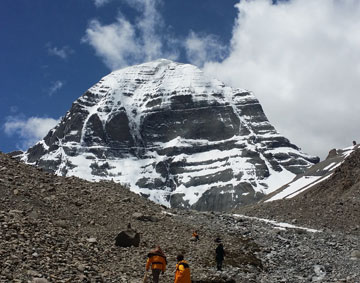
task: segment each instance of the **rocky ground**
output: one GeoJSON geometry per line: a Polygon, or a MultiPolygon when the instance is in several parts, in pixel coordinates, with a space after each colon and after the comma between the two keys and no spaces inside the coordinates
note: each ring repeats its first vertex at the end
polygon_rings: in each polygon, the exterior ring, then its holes
{"type": "Polygon", "coordinates": [[[56,176],[18,162],[4,154],[0,154],[0,256],[0,282],[142,282],[147,252],[156,245],[160,245],[168,257],[168,269],[161,278],[163,282],[173,282],[176,255],[181,252],[190,263],[193,283],[232,282],[360,282],[360,249],[357,231],[350,229],[345,232],[335,229],[326,228],[319,232],[311,232],[297,228],[282,229],[266,222],[231,214],[174,210],[157,205],[112,182],[91,183],[75,178],[65,178],[56,176]],[[115,246],[115,238],[119,232],[126,230],[129,223],[141,236],[140,246],[125,248],[115,246]],[[216,245],[214,239],[218,236],[222,238],[226,253],[223,273],[215,270],[214,252],[216,245]],[[190,242],[191,232],[196,229],[201,237],[199,242],[190,242]]]}

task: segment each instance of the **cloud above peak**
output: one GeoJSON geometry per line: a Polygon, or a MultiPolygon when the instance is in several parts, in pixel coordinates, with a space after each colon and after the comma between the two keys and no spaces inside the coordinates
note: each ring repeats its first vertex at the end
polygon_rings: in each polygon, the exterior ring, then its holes
{"type": "Polygon", "coordinates": [[[49,55],[56,56],[62,59],[67,59],[70,55],[74,53],[74,49],[73,51],[70,47],[66,46],[60,48],[52,45],[53,44],[49,43],[46,46],[47,50],[49,55]]]}
{"type": "Polygon", "coordinates": [[[173,60],[177,60],[181,52],[185,54],[188,60],[192,63],[200,67],[206,62],[210,60],[218,60],[224,58],[228,48],[224,44],[219,41],[215,35],[197,33],[190,30],[187,36],[180,37],[176,37],[169,32],[163,17],[159,11],[159,7],[165,3],[161,0],[122,0],[125,2],[139,14],[132,22],[120,12],[114,22],[109,24],[103,24],[97,19],[93,19],[88,26],[82,41],[93,47],[97,55],[102,59],[106,66],[112,70],[135,64],[153,60],[160,58],[167,58],[173,60]]]}
{"type": "Polygon", "coordinates": [[[161,35],[160,31],[164,29],[162,17],[158,12],[156,7],[161,1],[151,0],[134,0],[128,1],[129,5],[138,11],[139,15],[134,22],[129,21],[121,12],[117,17],[116,21],[110,24],[102,24],[99,20],[95,19],[90,22],[82,41],[92,46],[97,54],[111,70],[121,68],[130,64],[134,64],[157,59],[161,57],[176,58],[176,52],[165,50],[164,45],[171,41],[171,38],[161,35]]]}
{"type": "Polygon", "coordinates": [[[62,81],[57,80],[57,81],[52,82],[50,87],[48,91],[49,96],[51,96],[57,92],[63,87],[65,83],[62,81]]]}
{"type": "Polygon", "coordinates": [[[207,62],[210,61],[220,60],[224,59],[228,48],[221,43],[214,35],[207,35],[209,34],[200,35],[194,32],[195,31],[190,31],[189,36],[185,39],[185,43],[184,45],[187,56],[189,61],[198,66],[201,67],[207,62]]]}
{"type": "Polygon", "coordinates": [[[138,47],[136,46],[135,29],[130,23],[120,16],[116,22],[109,25],[103,25],[97,20],[92,20],[86,32],[86,36],[83,38],[83,42],[89,43],[95,50],[97,55],[101,57],[106,65],[113,70],[126,65],[128,60],[136,60],[140,55],[138,47]]]}
{"type": "Polygon", "coordinates": [[[223,62],[205,62],[205,71],[234,86],[252,90],[259,99],[268,117],[278,130],[307,152],[324,156],[331,147],[342,147],[350,144],[355,135],[359,135],[358,123],[353,122],[360,119],[360,110],[358,92],[360,85],[360,2],[353,0],[338,1],[334,0],[322,0],[306,1],[296,0],[280,2],[274,6],[270,0],[258,0],[256,1],[242,1],[237,4],[238,16],[233,31],[230,54],[223,62]]]}
{"type": "Polygon", "coordinates": [[[94,0],[94,3],[96,7],[101,7],[105,5],[111,1],[112,0],[94,0]]]}

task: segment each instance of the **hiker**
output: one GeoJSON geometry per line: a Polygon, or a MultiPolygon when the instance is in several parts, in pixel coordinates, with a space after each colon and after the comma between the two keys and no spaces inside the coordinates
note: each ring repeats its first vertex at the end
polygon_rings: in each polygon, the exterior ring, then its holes
{"type": "Polygon", "coordinates": [[[356,144],[356,141],[353,141],[353,146],[356,146],[357,142],[356,144]]]}
{"type": "Polygon", "coordinates": [[[166,257],[162,250],[161,250],[160,246],[157,246],[149,252],[146,264],[146,271],[148,271],[151,265],[153,280],[154,283],[158,283],[159,281],[160,271],[163,275],[164,273],[166,268],[167,260],[166,262],[166,257]]]}
{"type": "Polygon", "coordinates": [[[223,244],[221,243],[219,243],[215,251],[216,251],[216,256],[217,270],[222,271],[222,263],[224,259],[225,253],[224,249],[223,248],[223,244]]]}
{"type": "Polygon", "coordinates": [[[195,230],[192,235],[193,242],[194,241],[198,241],[199,240],[199,236],[196,230],[195,230]]]}
{"type": "Polygon", "coordinates": [[[175,279],[174,283],[191,283],[191,279],[190,270],[188,263],[184,260],[184,256],[181,254],[179,254],[176,259],[177,261],[175,275],[175,279]]]}

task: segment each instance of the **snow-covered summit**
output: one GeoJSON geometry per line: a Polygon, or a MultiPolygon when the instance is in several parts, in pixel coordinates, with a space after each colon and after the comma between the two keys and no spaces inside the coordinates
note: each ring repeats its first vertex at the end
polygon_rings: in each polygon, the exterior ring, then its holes
{"type": "Polygon", "coordinates": [[[258,101],[252,93],[241,89],[234,89],[217,80],[206,77],[202,71],[193,65],[176,63],[169,60],[161,59],[115,71],[103,78],[75,101],[60,123],[41,141],[25,153],[25,161],[53,171],[60,175],[70,176],[74,175],[90,180],[108,179],[127,184],[130,189],[164,205],[205,210],[225,210],[240,205],[251,203],[287,182],[313,164],[319,159],[303,153],[295,146],[277,132],[267,119],[258,101]]]}

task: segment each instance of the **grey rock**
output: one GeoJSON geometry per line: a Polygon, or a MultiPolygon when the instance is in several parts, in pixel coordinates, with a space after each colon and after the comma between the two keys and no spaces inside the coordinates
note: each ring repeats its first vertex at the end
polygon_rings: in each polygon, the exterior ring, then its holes
{"type": "Polygon", "coordinates": [[[356,260],[360,260],[360,250],[356,250],[352,251],[350,257],[352,258],[350,259],[356,260]]]}
{"type": "Polygon", "coordinates": [[[87,242],[92,243],[97,243],[97,239],[93,237],[86,239],[87,242]]]}
{"type": "Polygon", "coordinates": [[[46,279],[44,278],[35,278],[30,282],[35,283],[48,283],[50,282],[46,279]]]}
{"type": "Polygon", "coordinates": [[[136,220],[148,222],[158,222],[159,220],[159,218],[155,216],[149,215],[145,215],[141,213],[136,212],[136,213],[133,214],[133,216],[136,220]]]}

